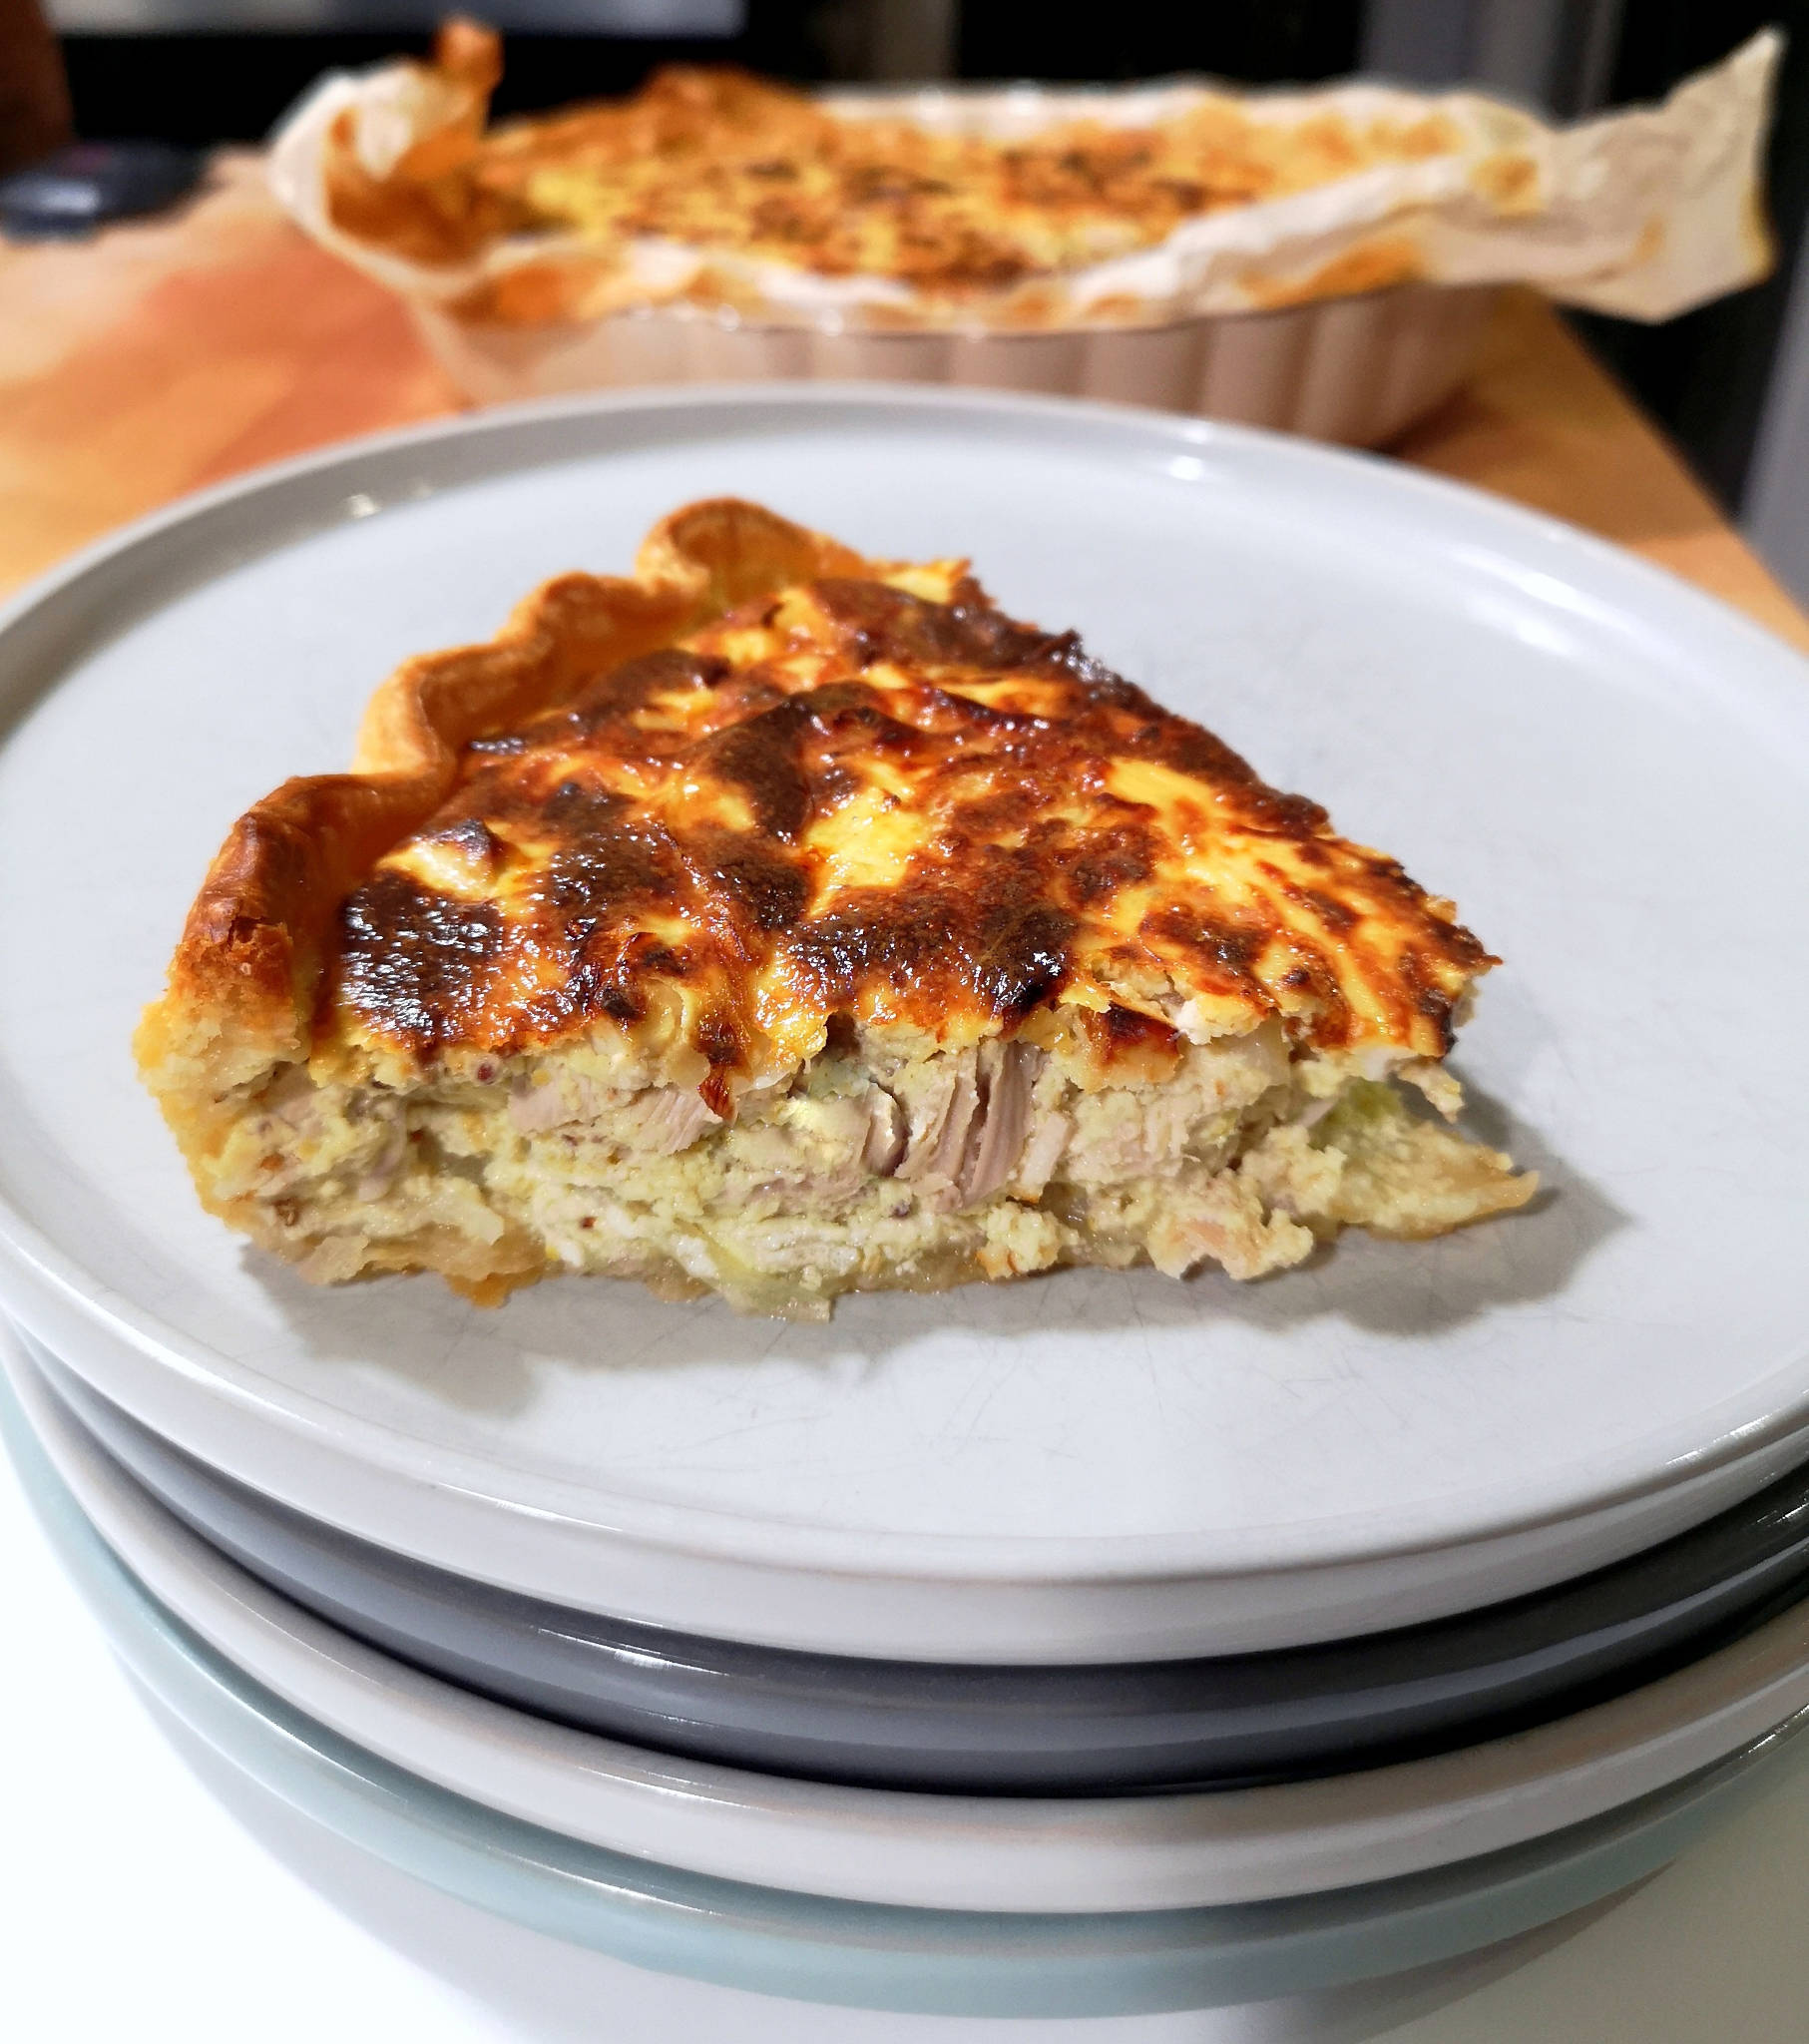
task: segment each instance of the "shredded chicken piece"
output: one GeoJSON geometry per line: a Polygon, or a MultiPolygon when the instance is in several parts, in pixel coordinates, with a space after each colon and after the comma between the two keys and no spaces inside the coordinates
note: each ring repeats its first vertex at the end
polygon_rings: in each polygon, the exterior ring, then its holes
{"type": "Polygon", "coordinates": [[[992,1041],[982,1045],[979,1056],[980,1107],[959,1180],[960,1205],[970,1208],[992,1199],[1012,1178],[1022,1155],[1030,1119],[1032,1090],[1044,1056],[1033,1046],[992,1041]]]}
{"type": "Polygon", "coordinates": [[[877,1177],[889,1177],[895,1173],[905,1154],[907,1135],[906,1117],[895,1097],[883,1087],[873,1086],[868,1099],[868,1126],[862,1153],[862,1162],[866,1169],[877,1177]]]}
{"type": "Polygon", "coordinates": [[[613,1085],[566,1062],[393,1094],[334,1087],[291,1067],[265,1088],[222,1159],[222,1187],[248,1197],[308,1276],[333,1282],[401,1256],[426,1229],[536,1274],[548,1265],[635,1275],[672,1289],[711,1287],[747,1309],[820,1317],[835,1293],[875,1280],[946,1283],[961,1275],[1009,1278],[1063,1263],[1150,1264],[1177,1278],[1209,1261],[1240,1280],[1301,1262],[1317,1240],[1353,1223],[1389,1235],[1432,1234],[1524,1203],[1535,1186],[1503,1157],[1411,1112],[1394,1084],[1289,1061],[1279,1042],[1240,1039],[1185,1046],[1165,1079],[1138,1068],[1103,1078],[1023,1040],[994,1039],[872,1068],[859,1055],[831,1054],[784,1082],[744,1093],[732,1120],[718,1115],[693,1087],[613,1085]]]}

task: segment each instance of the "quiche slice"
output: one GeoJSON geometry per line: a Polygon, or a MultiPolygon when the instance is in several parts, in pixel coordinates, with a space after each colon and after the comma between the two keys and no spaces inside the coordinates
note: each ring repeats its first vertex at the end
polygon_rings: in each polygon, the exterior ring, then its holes
{"type": "Polygon", "coordinates": [[[881,564],[750,504],[724,499],[681,508],[651,532],[631,580],[566,574],[529,596],[492,644],[412,659],[376,692],[348,774],[289,780],[238,820],[207,877],[136,1049],[209,1210],[317,1282],[428,1269],[483,1302],[556,1271],[633,1277],[674,1297],[714,1291],[742,1310],[822,1318],[839,1292],[1005,1278],[1064,1265],[1152,1266],[1176,1278],[1208,1262],[1243,1279],[1298,1263],[1346,1224],[1391,1237],[1429,1237],[1526,1203],[1536,1180],[1446,1126],[1461,1097],[1443,1062],[1471,982],[1497,961],[1390,857],[1336,836],[1318,805],[1267,786],[1237,755],[1057,635],[1001,614],[959,561],[881,564]]]}

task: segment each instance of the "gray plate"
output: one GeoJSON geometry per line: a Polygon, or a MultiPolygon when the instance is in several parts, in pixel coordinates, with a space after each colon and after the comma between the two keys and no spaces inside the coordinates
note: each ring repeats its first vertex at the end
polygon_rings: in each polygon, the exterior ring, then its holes
{"type": "Polygon", "coordinates": [[[452,1895],[536,1930],[655,1969],[800,1999],[893,2010],[996,2016],[1104,2015],[1227,2004],[1330,1987],[1456,1956],[1583,1907],[1650,1873],[1802,1761],[1801,1718],[1684,1782],[1539,1841],[1416,1875],[1311,1896],[1229,1906],[1088,1914],[991,1913],[836,1901],[680,1871],[568,1839],[435,1787],[343,1740],[252,1682],[165,1611],[101,1539],[53,1471],[0,1378],[0,1435],[46,1533],[134,1679],[164,1713],[261,1788],[379,1858],[452,1895]]]}
{"type": "Polygon", "coordinates": [[[31,1343],[36,1362],[70,1411],[161,1503],[267,1584],[367,1642],[480,1693],[644,1747],[824,1782],[957,1792],[1114,1793],[1294,1780],[1427,1755],[1553,1719],[1653,1679],[1748,1630],[1809,1591],[1809,1470],[1797,1472],[1736,1509],[1634,1560],[1549,1591],[1454,1620],[1311,1649],[1157,1664],[1044,1668],[931,1665],[802,1654],[689,1637],[554,1606],[445,1573],[323,1526],[231,1481],[157,1437],[31,1343]]]}

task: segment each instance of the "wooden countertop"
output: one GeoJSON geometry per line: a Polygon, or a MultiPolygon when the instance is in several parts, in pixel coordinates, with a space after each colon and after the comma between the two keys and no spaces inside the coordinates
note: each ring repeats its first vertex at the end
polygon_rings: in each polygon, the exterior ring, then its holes
{"type": "MultiPolygon", "coordinates": [[[[0,591],[19,584],[114,525],[238,471],[346,436],[450,413],[461,402],[392,297],[312,246],[275,212],[252,154],[221,157],[208,192],[177,217],[111,230],[91,242],[0,248],[0,591]]],[[[1509,295],[1467,388],[1392,450],[1403,458],[1562,517],[1626,546],[1733,603],[1808,651],[1809,620],[1758,561],[1660,436],[1546,305],[1530,294],[1509,295]]]]}

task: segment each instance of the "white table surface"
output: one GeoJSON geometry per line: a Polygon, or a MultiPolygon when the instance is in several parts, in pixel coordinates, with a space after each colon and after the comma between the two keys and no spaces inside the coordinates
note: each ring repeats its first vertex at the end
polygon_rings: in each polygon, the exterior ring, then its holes
{"type": "Polygon", "coordinates": [[[1629,1896],[1465,1962],[1334,1995],[1221,2011],[1116,2020],[1036,2023],[888,2016],[804,2006],[653,1975],[491,1919],[371,1860],[283,1806],[209,1754],[177,1751],[125,1679],[47,1548],[4,1462],[0,1460],[0,1612],[8,1641],[0,1709],[0,2034],[24,2044],[179,2038],[190,2044],[500,2044],[500,2040],[625,2044],[950,2044],[1050,2036],[1091,2044],[1788,2044],[1809,2034],[1809,1943],[1800,1926],[1809,1884],[1809,1771],[1629,1896]]]}

